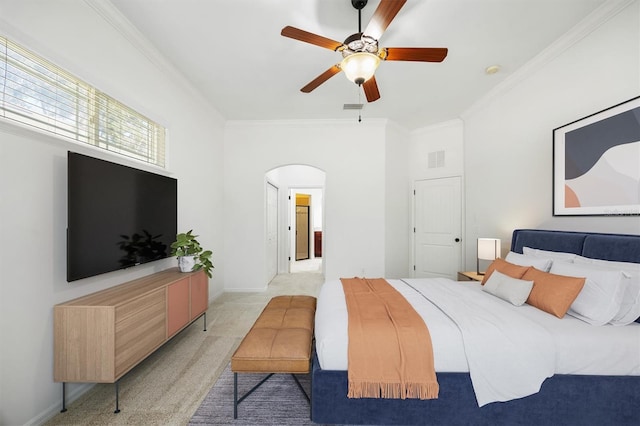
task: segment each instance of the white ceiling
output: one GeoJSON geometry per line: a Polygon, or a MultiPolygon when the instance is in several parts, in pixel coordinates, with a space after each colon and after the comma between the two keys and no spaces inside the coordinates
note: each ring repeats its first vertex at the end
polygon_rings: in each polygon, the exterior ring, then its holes
{"type": "MultiPolygon", "coordinates": [[[[357,118],[357,112],[343,110],[343,104],[366,102],[364,94],[340,72],[309,94],[299,92],[302,87],[341,59],[339,53],[281,36],[281,28],[289,25],[339,41],[358,31],[358,15],[350,0],[110,0],[113,4],[210,102],[228,120],[268,120],[357,118]]],[[[443,63],[382,62],[375,75],[382,99],[364,106],[362,118],[388,118],[410,129],[456,118],[494,87],[568,32],[591,13],[609,0],[408,0],[379,41],[381,47],[448,47],[449,53],[443,63]],[[484,68],[497,64],[502,68],[497,74],[487,75],[484,68]]],[[[380,0],[370,0],[362,12],[362,29],[366,26],[380,0]]]]}

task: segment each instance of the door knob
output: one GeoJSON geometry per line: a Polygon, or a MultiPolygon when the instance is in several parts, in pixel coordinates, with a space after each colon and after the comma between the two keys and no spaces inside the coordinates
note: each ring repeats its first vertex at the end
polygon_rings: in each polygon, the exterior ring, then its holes
{"type": "Polygon", "coordinates": [[[460,242],[460,238],[455,238],[454,242],[455,241],[456,242],[460,242]]]}

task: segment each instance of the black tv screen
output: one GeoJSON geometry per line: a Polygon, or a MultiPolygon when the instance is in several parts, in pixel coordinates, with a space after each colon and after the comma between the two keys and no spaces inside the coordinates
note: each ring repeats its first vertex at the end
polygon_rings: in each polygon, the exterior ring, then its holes
{"type": "Polygon", "coordinates": [[[171,178],[68,151],[67,282],[73,281],[165,258],[170,256],[170,245],[175,239],[177,228],[177,179],[171,178]]]}

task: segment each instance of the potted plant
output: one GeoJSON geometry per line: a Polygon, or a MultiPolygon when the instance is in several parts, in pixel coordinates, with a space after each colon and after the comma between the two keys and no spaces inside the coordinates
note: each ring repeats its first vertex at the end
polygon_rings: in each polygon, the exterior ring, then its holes
{"type": "Polygon", "coordinates": [[[176,234],[176,241],[171,244],[172,252],[172,256],[177,256],[180,269],[183,273],[203,269],[209,278],[213,277],[211,271],[214,267],[211,260],[212,251],[203,249],[197,239],[198,236],[192,234],[192,229],[185,233],[176,234]]]}

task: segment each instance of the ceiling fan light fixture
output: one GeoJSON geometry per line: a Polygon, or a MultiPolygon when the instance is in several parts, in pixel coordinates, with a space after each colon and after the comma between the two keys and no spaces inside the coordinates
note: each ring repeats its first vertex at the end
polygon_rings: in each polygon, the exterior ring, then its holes
{"type": "Polygon", "coordinates": [[[363,32],[362,19],[361,9],[367,4],[367,0],[351,0],[352,5],[358,12],[358,32],[350,35],[342,43],[332,39],[290,26],[284,27],[281,31],[282,36],[321,47],[332,51],[341,53],[343,59],[341,63],[335,64],[300,89],[302,93],[309,93],[343,70],[349,80],[361,86],[368,102],[373,102],[380,99],[380,94],[374,73],[381,61],[443,62],[448,53],[448,48],[422,47],[391,47],[379,48],[378,40],[408,0],[379,0],[378,5],[363,32]]]}
{"type": "Polygon", "coordinates": [[[378,56],[371,53],[363,52],[357,52],[345,57],[341,62],[340,67],[344,72],[347,78],[351,81],[359,85],[363,84],[373,76],[380,62],[380,58],[378,56]]]}

